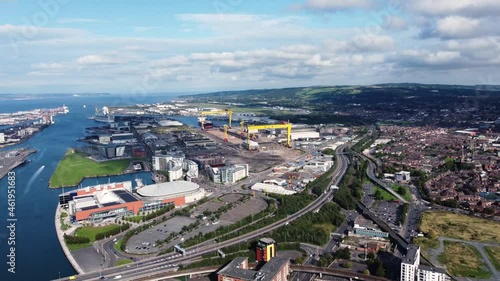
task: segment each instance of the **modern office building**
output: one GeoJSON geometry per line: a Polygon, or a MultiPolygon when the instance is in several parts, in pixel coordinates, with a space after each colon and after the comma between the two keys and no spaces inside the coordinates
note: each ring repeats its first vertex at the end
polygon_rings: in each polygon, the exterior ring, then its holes
{"type": "Polygon", "coordinates": [[[263,238],[258,241],[258,242],[256,246],[256,257],[257,261],[262,262],[266,262],[270,260],[274,257],[276,256],[276,243],[273,239],[269,238],[263,238]]]}
{"type": "Polygon", "coordinates": [[[278,258],[274,257],[264,264],[258,271],[249,268],[248,263],[248,257],[240,257],[236,258],[218,272],[217,277],[219,281],[287,281],[290,271],[290,263],[289,259],[283,258],[278,258]]]}
{"type": "Polygon", "coordinates": [[[136,143],[137,141],[134,136],[133,133],[116,133],[118,134],[113,134],[111,135],[111,139],[112,143],[117,144],[123,144],[136,143]]]}
{"type": "Polygon", "coordinates": [[[208,172],[211,179],[214,183],[235,183],[240,180],[248,176],[249,169],[248,164],[237,165],[227,166],[219,168],[215,167],[208,167],[208,172]]]}
{"type": "Polygon", "coordinates": [[[124,155],[125,150],[125,146],[121,145],[111,144],[106,144],[108,145],[104,145],[98,146],[98,149],[102,156],[106,157],[106,158],[110,159],[118,157],[123,157],[124,155]]]}
{"type": "Polygon", "coordinates": [[[186,176],[189,181],[198,177],[198,164],[191,160],[185,159],[185,155],[181,152],[170,152],[164,155],[153,156],[153,166],[154,170],[159,171],[166,171],[168,175],[168,181],[172,181],[181,180],[186,176]]]}

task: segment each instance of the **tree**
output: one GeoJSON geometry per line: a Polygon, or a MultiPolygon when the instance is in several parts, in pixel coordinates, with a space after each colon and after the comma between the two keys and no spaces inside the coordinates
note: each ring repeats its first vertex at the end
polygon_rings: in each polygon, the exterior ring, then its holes
{"type": "Polygon", "coordinates": [[[363,272],[363,274],[368,275],[370,275],[370,271],[367,269],[366,268],[363,272]]]}
{"type": "Polygon", "coordinates": [[[336,251],[335,256],[335,258],[340,259],[342,259],[349,260],[351,256],[350,250],[346,247],[341,249],[340,249],[336,251]]]}
{"type": "Polygon", "coordinates": [[[347,263],[343,263],[342,266],[342,267],[347,268],[352,268],[353,265],[352,262],[345,262],[347,263]]]}
{"type": "Polygon", "coordinates": [[[367,254],[367,258],[371,260],[374,260],[376,256],[375,255],[373,252],[370,252],[367,254]]]}
{"type": "Polygon", "coordinates": [[[407,193],[405,192],[407,192],[405,187],[403,186],[399,186],[397,191],[398,193],[399,194],[403,196],[407,193]]]}
{"type": "Polygon", "coordinates": [[[384,198],[381,190],[379,189],[377,189],[374,194],[375,201],[376,200],[383,200],[384,198]]]}
{"type": "Polygon", "coordinates": [[[383,277],[385,276],[385,270],[382,263],[379,263],[375,273],[376,276],[383,277]]]}
{"type": "Polygon", "coordinates": [[[299,264],[299,265],[303,263],[304,262],[304,258],[302,256],[298,256],[300,257],[295,258],[295,264],[299,264]]]}

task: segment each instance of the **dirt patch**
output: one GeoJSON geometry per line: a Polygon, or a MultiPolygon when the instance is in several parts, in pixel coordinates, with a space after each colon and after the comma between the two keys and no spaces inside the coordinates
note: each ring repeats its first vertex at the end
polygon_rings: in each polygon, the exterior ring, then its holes
{"type": "Polygon", "coordinates": [[[424,212],[421,221],[420,229],[424,232],[434,232],[432,235],[448,237],[470,241],[477,241],[481,242],[486,241],[490,241],[497,242],[500,238],[500,223],[489,220],[469,216],[460,214],[456,214],[449,212],[424,212]]]}

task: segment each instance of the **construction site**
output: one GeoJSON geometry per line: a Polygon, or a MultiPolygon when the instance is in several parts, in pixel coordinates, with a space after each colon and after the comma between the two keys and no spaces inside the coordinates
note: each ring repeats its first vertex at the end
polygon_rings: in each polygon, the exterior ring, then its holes
{"type": "MultiPolygon", "coordinates": [[[[250,167],[250,172],[255,173],[261,172],[279,164],[295,158],[304,152],[299,149],[295,149],[292,140],[292,124],[285,122],[277,124],[246,124],[244,120],[234,123],[231,117],[232,115],[230,111],[207,111],[209,112],[202,112],[200,118],[200,133],[213,140],[219,144],[218,151],[226,157],[226,164],[235,164],[248,163],[250,167]],[[223,114],[227,112],[227,124],[218,127],[211,124],[205,116],[211,114],[223,114]],[[210,125],[206,126],[207,121],[210,125]]],[[[317,134],[318,139],[320,134],[317,134]]]]}

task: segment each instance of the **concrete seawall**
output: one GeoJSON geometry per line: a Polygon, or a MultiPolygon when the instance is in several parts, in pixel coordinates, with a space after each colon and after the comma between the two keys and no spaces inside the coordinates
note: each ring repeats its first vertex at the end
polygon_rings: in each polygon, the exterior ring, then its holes
{"type": "MultiPolygon", "coordinates": [[[[77,274],[83,274],[84,272],[83,270],[73,257],[70,251],[64,241],[64,234],[66,233],[61,230],[61,223],[60,218],[61,210],[60,212],[61,207],[58,203],[57,208],[55,214],[55,226],[58,239],[62,249],[68,260],[76,271],[79,273],[77,274]]],[[[66,232],[70,232],[73,230],[71,229],[70,229],[66,232]]]]}

